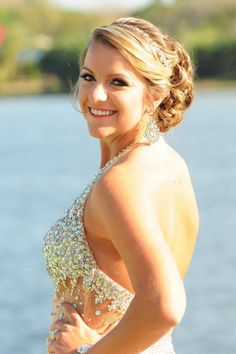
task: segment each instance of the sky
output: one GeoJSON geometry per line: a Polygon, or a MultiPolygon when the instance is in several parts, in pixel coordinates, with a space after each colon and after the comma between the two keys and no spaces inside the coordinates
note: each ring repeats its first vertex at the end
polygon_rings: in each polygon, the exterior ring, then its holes
{"type": "MultiPolygon", "coordinates": [[[[69,9],[77,9],[82,10],[97,9],[101,11],[102,9],[111,8],[112,8],[113,5],[115,8],[121,7],[122,8],[133,9],[137,9],[145,6],[153,2],[153,0],[118,0],[120,1],[114,0],[51,0],[52,3],[57,4],[61,7],[69,9]]],[[[173,0],[162,0],[162,2],[167,4],[172,3],[175,1],[173,0]]]]}

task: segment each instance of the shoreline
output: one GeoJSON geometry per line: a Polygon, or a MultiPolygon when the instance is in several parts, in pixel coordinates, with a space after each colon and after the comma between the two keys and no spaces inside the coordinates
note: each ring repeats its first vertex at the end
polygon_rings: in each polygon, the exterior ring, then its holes
{"type": "Polygon", "coordinates": [[[196,89],[202,90],[207,89],[225,89],[236,88],[236,80],[231,80],[221,79],[223,80],[215,79],[203,79],[196,82],[196,89]]]}
{"type": "MultiPolygon", "coordinates": [[[[69,94],[71,91],[63,90],[62,86],[58,78],[54,76],[47,76],[34,79],[22,79],[10,81],[5,81],[1,82],[0,93],[0,97],[15,96],[31,95],[54,94],[69,94]]],[[[227,80],[205,79],[195,81],[195,86],[196,90],[221,89],[236,89],[236,80],[227,80]]]]}

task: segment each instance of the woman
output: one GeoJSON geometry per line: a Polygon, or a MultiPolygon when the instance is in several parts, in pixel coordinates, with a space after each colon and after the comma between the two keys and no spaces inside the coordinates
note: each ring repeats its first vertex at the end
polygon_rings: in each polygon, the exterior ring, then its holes
{"type": "Polygon", "coordinates": [[[100,354],[174,353],[171,337],[172,330],[182,319],[186,305],[183,278],[188,269],[193,252],[198,229],[198,211],[187,166],[182,158],[165,141],[161,133],[169,130],[181,121],[183,113],[193,100],[193,66],[187,53],[179,43],[145,20],[130,17],[117,19],[113,24],[94,29],[88,46],[81,55],[80,76],[76,90],[82,112],[87,122],[90,135],[100,140],[101,152],[101,166],[94,178],[61,219],[56,222],[44,237],[44,249],[47,268],[56,288],[48,344],[48,353],[63,354],[85,353],[100,354]]]}

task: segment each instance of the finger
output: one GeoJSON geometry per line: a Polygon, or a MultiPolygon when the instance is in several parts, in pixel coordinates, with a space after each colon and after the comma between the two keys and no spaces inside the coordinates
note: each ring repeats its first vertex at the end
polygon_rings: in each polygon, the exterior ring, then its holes
{"type": "Polygon", "coordinates": [[[51,345],[53,341],[51,337],[50,338],[50,334],[47,338],[47,347],[48,349],[49,345],[51,345]]]}
{"type": "Polygon", "coordinates": [[[56,342],[54,341],[50,341],[48,344],[48,353],[51,354],[55,354],[56,352],[56,342]]]}
{"type": "Polygon", "coordinates": [[[76,325],[80,324],[81,320],[82,320],[78,312],[75,307],[71,304],[69,303],[65,303],[65,302],[61,304],[64,313],[66,318],[68,318],[70,324],[72,325],[76,325]]]}
{"type": "Polygon", "coordinates": [[[64,320],[58,320],[56,321],[51,324],[49,329],[52,331],[55,330],[59,329],[57,330],[65,331],[66,327],[66,325],[70,324],[64,320]]]}
{"type": "Polygon", "coordinates": [[[55,351],[54,345],[52,341],[51,340],[48,344],[47,350],[48,354],[52,354],[56,352],[55,351]]]}
{"type": "Polygon", "coordinates": [[[49,334],[47,338],[49,344],[50,341],[51,342],[55,342],[58,338],[62,332],[61,330],[55,329],[57,330],[53,330],[49,331],[49,334]]]}

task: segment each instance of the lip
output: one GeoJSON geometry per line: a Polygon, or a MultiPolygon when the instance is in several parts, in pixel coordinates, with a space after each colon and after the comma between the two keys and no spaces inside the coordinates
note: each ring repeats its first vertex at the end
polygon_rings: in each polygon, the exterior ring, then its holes
{"type": "MultiPolygon", "coordinates": [[[[116,112],[117,114],[117,111],[108,109],[98,109],[96,110],[101,110],[113,112],[112,114],[108,115],[96,115],[92,113],[91,108],[92,107],[88,107],[89,109],[90,114],[94,117],[98,119],[104,118],[108,118],[112,117],[116,112]]],[[[94,107],[93,109],[95,109],[94,107]]]]}

